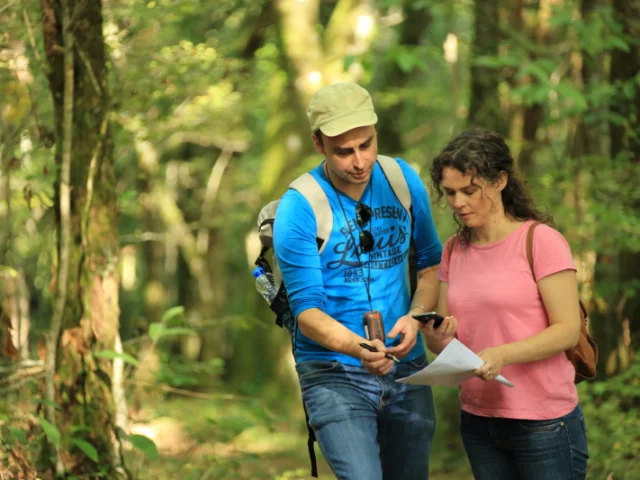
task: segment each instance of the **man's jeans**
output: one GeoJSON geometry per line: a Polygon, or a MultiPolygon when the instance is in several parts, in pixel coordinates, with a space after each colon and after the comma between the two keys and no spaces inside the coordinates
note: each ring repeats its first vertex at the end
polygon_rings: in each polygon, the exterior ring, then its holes
{"type": "Polygon", "coordinates": [[[584,418],[579,404],[572,412],[565,416],[550,420],[526,420],[480,417],[461,410],[460,424],[462,439],[476,480],[509,480],[513,479],[530,480],[559,480],[582,479],[586,477],[588,450],[584,418]]]}
{"type": "Polygon", "coordinates": [[[428,476],[428,458],[435,427],[433,397],[430,387],[402,384],[394,381],[417,372],[428,364],[424,355],[414,361],[396,364],[388,375],[380,377],[369,374],[364,367],[345,365],[336,361],[304,361],[296,365],[303,397],[309,416],[309,421],[324,456],[337,478],[344,480],[426,480],[428,476]]]}

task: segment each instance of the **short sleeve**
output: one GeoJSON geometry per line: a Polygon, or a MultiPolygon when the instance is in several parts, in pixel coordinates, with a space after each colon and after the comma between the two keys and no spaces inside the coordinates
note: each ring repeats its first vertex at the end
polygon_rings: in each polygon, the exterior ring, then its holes
{"type": "Polygon", "coordinates": [[[533,233],[533,263],[536,282],[545,277],[559,272],[565,270],[577,270],[573,261],[570,247],[568,243],[561,233],[551,227],[542,224],[536,227],[533,233]]]}

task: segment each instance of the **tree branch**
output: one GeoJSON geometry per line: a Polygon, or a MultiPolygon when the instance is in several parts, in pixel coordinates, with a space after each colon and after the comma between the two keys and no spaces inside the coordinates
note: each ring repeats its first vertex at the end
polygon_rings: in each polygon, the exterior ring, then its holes
{"type": "Polygon", "coordinates": [[[102,96],[102,91],[100,87],[99,83],[91,65],[90,61],[86,54],[81,48],[76,45],[76,50],[80,58],[83,62],[93,85],[97,95],[102,96]]]}
{"type": "Polygon", "coordinates": [[[295,85],[302,94],[302,103],[306,105],[315,91],[322,85],[323,81],[312,80],[311,73],[316,72],[321,72],[322,68],[323,55],[321,43],[316,27],[318,19],[319,5],[319,0],[309,0],[302,2],[295,0],[278,0],[277,5],[281,18],[281,30],[287,56],[293,65],[293,70],[296,75],[295,85]]]}
{"type": "Polygon", "coordinates": [[[197,249],[199,254],[204,255],[208,249],[209,237],[209,230],[206,225],[208,220],[211,216],[213,211],[213,207],[221,182],[222,177],[227,166],[232,156],[232,150],[223,150],[213,167],[207,183],[201,214],[201,227],[197,236],[197,249]]]}
{"type": "Polygon", "coordinates": [[[87,198],[82,218],[82,226],[81,230],[82,234],[82,244],[86,247],[87,236],[90,213],[94,190],[94,182],[97,169],[98,157],[102,148],[102,144],[105,136],[108,124],[108,114],[106,114],[103,119],[100,129],[99,137],[93,152],[91,158],[87,180],[87,198]]]}
{"type": "MultiPolygon", "coordinates": [[[[60,224],[59,257],[56,288],[56,298],[52,321],[47,341],[46,356],[45,399],[47,400],[46,411],[47,420],[52,424],[56,425],[55,406],[56,402],[55,375],[58,339],[60,334],[68,290],[68,281],[71,234],[71,218],[70,177],[73,142],[74,86],[74,36],[70,26],[70,13],[68,0],[62,0],[62,24],[64,48],[64,89],[63,106],[62,149],[59,190],[60,202],[60,224]]],[[[51,443],[52,448],[56,455],[56,476],[64,475],[64,466],[58,448],[51,443]]]]}

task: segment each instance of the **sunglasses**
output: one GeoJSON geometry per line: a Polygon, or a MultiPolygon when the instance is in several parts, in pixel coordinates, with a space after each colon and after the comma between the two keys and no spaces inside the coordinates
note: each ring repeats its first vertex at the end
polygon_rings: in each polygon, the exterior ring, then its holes
{"type": "Polygon", "coordinates": [[[356,206],[356,223],[360,229],[360,233],[359,237],[360,247],[363,252],[369,252],[373,250],[374,246],[374,239],[370,231],[361,229],[372,219],[372,211],[370,207],[359,202],[356,206]]]}

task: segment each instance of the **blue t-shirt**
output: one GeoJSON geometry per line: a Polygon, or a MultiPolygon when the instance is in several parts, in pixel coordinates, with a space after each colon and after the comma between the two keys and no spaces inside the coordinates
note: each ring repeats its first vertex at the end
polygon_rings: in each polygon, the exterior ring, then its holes
{"type": "MultiPolygon", "coordinates": [[[[407,313],[411,303],[408,269],[408,256],[411,233],[411,218],[397,198],[377,161],[369,182],[359,201],[371,207],[372,217],[361,229],[371,231],[375,242],[374,250],[360,253],[359,242],[360,229],[356,222],[356,201],[331,186],[321,164],[310,172],[319,183],[327,195],[333,214],[333,228],[324,251],[320,255],[316,241],[317,225],[312,208],[303,195],[292,189],[286,192],[279,204],[274,225],[274,249],[287,291],[293,318],[309,308],[318,308],[356,333],[366,338],[362,320],[364,313],[372,309],[381,311],[386,334],[392,329],[398,319],[407,313]],[[366,286],[368,282],[371,299],[370,306],[366,286]]],[[[437,235],[432,216],[427,192],[418,174],[403,160],[396,159],[403,172],[411,193],[414,222],[413,238],[415,242],[418,271],[440,263],[442,245],[437,235]]],[[[360,360],[325,348],[296,330],[294,344],[296,361],[315,360],[336,360],[349,365],[361,365],[360,360]]],[[[419,337],[414,348],[402,361],[411,361],[424,353],[424,345],[419,337]]],[[[399,344],[398,337],[386,340],[388,346],[399,344]]]]}

